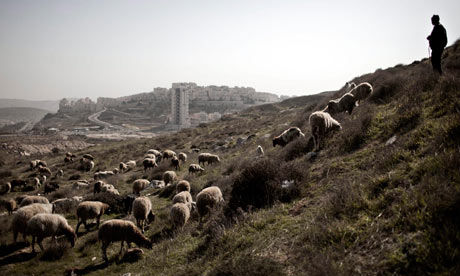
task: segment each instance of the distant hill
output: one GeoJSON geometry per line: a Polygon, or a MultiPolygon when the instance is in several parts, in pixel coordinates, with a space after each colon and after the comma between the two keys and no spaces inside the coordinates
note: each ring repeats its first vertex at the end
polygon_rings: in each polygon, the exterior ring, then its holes
{"type": "Polygon", "coordinates": [[[0,108],[22,107],[32,108],[36,108],[48,111],[49,112],[57,112],[57,111],[59,107],[59,101],[35,101],[31,100],[15,99],[0,99],[0,108]]]}
{"type": "Polygon", "coordinates": [[[24,107],[10,107],[8,108],[0,108],[0,125],[17,123],[22,122],[31,122],[35,123],[41,120],[46,114],[51,111],[36,108],[24,107]]]}

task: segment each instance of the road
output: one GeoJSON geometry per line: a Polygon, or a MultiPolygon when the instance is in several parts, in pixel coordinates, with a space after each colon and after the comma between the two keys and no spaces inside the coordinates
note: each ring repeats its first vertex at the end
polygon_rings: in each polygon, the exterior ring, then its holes
{"type": "Polygon", "coordinates": [[[88,115],[88,120],[100,126],[102,126],[106,128],[121,130],[127,130],[123,127],[115,125],[99,120],[98,118],[102,113],[106,111],[106,108],[104,108],[104,109],[89,116],[88,115]]]}

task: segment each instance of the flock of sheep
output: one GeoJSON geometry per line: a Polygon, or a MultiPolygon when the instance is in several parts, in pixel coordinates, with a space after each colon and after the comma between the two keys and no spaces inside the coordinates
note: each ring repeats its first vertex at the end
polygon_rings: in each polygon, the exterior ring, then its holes
{"type": "MultiPolygon", "coordinates": [[[[125,163],[120,161],[119,167],[109,171],[95,171],[92,181],[78,180],[72,186],[73,191],[82,191],[82,195],[59,199],[50,203],[46,197],[38,195],[20,196],[14,199],[0,201],[1,205],[13,216],[11,227],[15,244],[18,234],[22,234],[24,241],[27,235],[32,236],[32,251],[35,251],[35,242],[37,242],[43,252],[42,240],[48,236],[54,240],[58,236],[64,235],[73,247],[81,224],[87,229],[87,221],[95,219],[98,230],[98,237],[102,244],[102,258],[107,261],[107,248],[112,242],[121,241],[121,253],[125,241],[129,247],[132,242],[143,248],[152,248],[152,242],[144,236],[145,226],[155,220],[155,215],[150,198],[146,196],[141,196],[141,192],[148,187],[161,188],[172,184],[176,185],[175,195],[172,199],[172,205],[170,209],[170,220],[174,229],[179,230],[183,228],[194,211],[198,212],[201,221],[212,209],[224,201],[221,190],[215,186],[205,188],[197,194],[196,201],[193,201],[190,183],[186,180],[179,180],[174,170],[169,170],[164,172],[161,180],[135,179],[132,184],[132,194],[123,197],[123,203],[128,214],[132,214],[137,224],[127,220],[111,219],[100,224],[101,217],[111,208],[108,204],[98,201],[85,201],[86,194],[92,187],[92,194],[103,193],[111,195],[121,195],[113,185],[104,182],[108,177],[136,169],[137,161],[130,160],[125,163]],[[76,212],[78,222],[74,231],[62,214],[76,212]]],[[[372,87],[368,82],[357,85],[350,83],[347,88],[348,92],[339,98],[329,101],[325,109],[314,112],[309,116],[309,121],[314,144],[314,150],[319,150],[320,141],[328,131],[341,130],[341,124],[330,115],[342,112],[351,113],[354,108],[372,92],[372,87]]],[[[151,149],[146,152],[142,164],[144,171],[158,167],[157,163],[169,161],[172,167],[179,171],[181,165],[187,161],[187,154],[182,152],[178,154],[168,149],[162,151],[151,149]]],[[[60,189],[59,185],[47,182],[47,178],[51,179],[52,175],[51,171],[44,160],[31,160],[30,165],[30,170],[35,171],[37,175],[30,181],[35,189],[44,185],[44,194],[60,189]]],[[[190,174],[204,172],[203,166],[221,162],[218,155],[207,153],[199,153],[198,158],[198,164],[190,164],[188,170],[190,174]]],[[[295,139],[305,136],[298,127],[291,127],[273,139],[273,146],[279,145],[283,147],[295,139]]],[[[94,156],[85,153],[80,160],[78,168],[83,171],[90,171],[94,169],[94,156]]],[[[14,180],[0,187],[0,192],[4,194],[20,187],[27,186],[28,182],[21,180],[14,180]]],[[[75,155],[67,152],[63,162],[68,163],[74,162],[75,155]]],[[[256,150],[256,154],[260,156],[264,155],[263,148],[259,145],[256,150]]],[[[63,177],[63,170],[58,170],[52,179],[63,177]]]]}

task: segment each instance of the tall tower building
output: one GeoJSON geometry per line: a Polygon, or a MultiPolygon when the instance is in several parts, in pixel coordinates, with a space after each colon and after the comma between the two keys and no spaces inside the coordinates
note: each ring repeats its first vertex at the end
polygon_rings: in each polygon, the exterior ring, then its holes
{"type": "Polygon", "coordinates": [[[189,113],[189,93],[190,88],[188,83],[172,83],[171,99],[171,103],[172,119],[171,124],[179,129],[190,126],[189,113]]]}

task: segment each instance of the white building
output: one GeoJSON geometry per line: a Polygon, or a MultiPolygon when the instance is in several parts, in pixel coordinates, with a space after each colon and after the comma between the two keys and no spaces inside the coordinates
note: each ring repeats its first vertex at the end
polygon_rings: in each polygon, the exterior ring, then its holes
{"type": "Polygon", "coordinates": [[[171,119],[171,123],[173,127],[179,129],[191,126],[190,125],[189,112],[189,93],[191,88],[190,86],[194,83],[173,83],[171,91],[171,112],[172,110],[171,119]]]}

